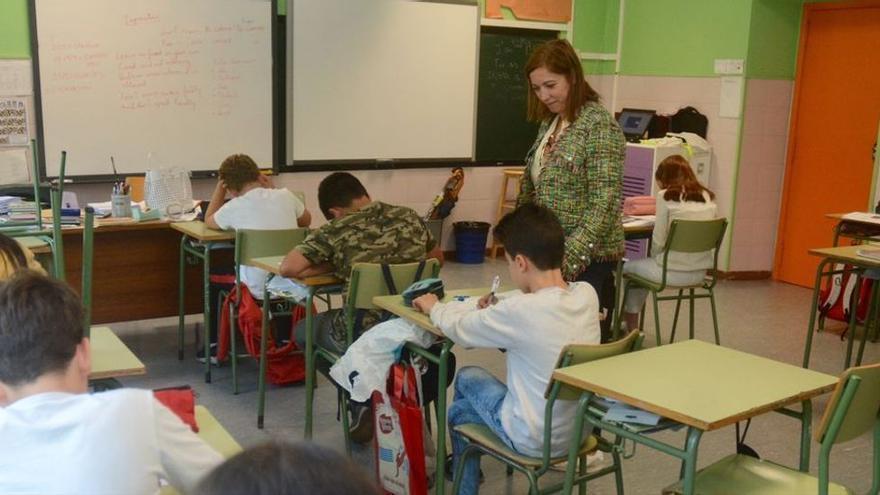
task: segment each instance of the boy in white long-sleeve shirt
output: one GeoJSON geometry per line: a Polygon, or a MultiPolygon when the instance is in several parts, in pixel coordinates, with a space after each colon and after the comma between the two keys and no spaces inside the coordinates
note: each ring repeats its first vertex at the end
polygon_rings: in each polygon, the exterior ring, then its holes
{"type": "MultiPolygon", "coordinates": [[[[467,443],[453,430],[455,426],[467,423],[485,424],[508,446],[525,455],[540,456],[542,450],[545,400],[544,394],[562,347],[571,343],[598,344],[600,340],[598,298],[593,288],[585,282],[565,283],[560,269],[564,250],[564,231],[554,214],[547,208],[528,203],[501,218],[494,230],[495,237],[504,244],[511,279],[520,290],[501,294],[496,298],[486,295],[476,303],[469,301],[439,303],[434,295],[421,296],[413,302],[419,310],[430,315],[432,322],[457,344],[469,347],[503,348],[507,350],[507,385],[482,368],[468,367],[461,369],[456,377],[454,398],[448,413],[455,465],[467,443]]],[[[571,434],[576,405],[558,401],[553,410],[551,450],[553,455],[564,455],[571,434]]],[[[475,459],[465,466],[459,494],[477,493],[479,481],[479,460],[475,459]]]]}
{"type": "Polygon", "coordinates": [[[151,391],[124,389],[94,394],[87,393],[91,359],[89,339],[83,337],[82,310],[78,296],[62,282],[32,273],[22,273],[0,286],[0,452],[0,494],[157,494],[162,479],[186,494],[191,491],[202,477],[222,462],[222,457],[199,438],[173,413],[153,398],[151,391]]]}

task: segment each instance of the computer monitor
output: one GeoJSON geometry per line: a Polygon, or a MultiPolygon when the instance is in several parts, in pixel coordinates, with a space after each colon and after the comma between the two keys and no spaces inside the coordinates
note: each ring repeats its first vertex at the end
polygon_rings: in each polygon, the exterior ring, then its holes
{"type": "Polygon", "coordinates": [[[656,112],[653,110],[623,108],[619,114],[618,118],[618,122],[622,130],[628,141],[638,141],[643,136],[656,112]]]}

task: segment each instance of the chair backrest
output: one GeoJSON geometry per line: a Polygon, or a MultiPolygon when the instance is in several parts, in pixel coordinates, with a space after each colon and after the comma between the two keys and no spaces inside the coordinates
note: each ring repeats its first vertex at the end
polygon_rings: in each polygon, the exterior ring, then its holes
{"type": "Polygon", "coordinates": [[[828,441],[835,443],[845,442],[857,437],[877,424],[880,411],[880,364],[873,365],[850,368],[842,374],[829,402],[819,427],[815,432],[815,437],[817,441],[824,443],[828,441]]]}
{"type": "Polygon", "coordinates": [[[249,264],[250,260],[261,257],[285,255],[305,239],[309,232],[309,228],[297,228],[293,229],[273,230],[247,229],[236,229],[235,258],[236,273],[238,274],[240,266],[249,264]]]}
{"type": "Polygon", "coordinates": [[[710,220],[685,220],[677,219],[672,221],[670,228],[665,253],[670,251],[688,253],[696,253],[708,251],[713,249],[717,250],[723,239],[727,225],[726,217],[710,220]]]}
{"type": "MultiPolygon", "coordinates": [[[[639,349],[644,336],[638,329],[634,329],[628,335],[616,341],[604,344],[568,344],[561,350],[557,361],[556,368],[560,368],[585,363],[634,351],[639,349]]],[[[575,387],[571,387],[551,379],[545,392],[545,398],[551,399],[554,386],[560,386],[556,399],[565,400],[578,400],[584,391],[575,387]]]]}
{"type": "MultiPolygon", "coordinates": [[[[346,304],[349,309],[377,309],[372,301],[375,296],[389,295],[389,291],[383,274],[382,265],[378,263],[357,263],[352,266],[351,275],[346,300],[346,304]]],[[[397,290],[401,292],[415,281],[439,276],[440,264],[436,258],[426,260],[420,277],[416,277],[420,262],[397,264],[389,264],[391,277],[397,290]]]]}

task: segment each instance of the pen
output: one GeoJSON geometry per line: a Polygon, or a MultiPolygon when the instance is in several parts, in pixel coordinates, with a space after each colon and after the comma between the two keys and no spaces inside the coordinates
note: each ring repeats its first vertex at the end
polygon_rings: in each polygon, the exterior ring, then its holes
{"type": "Polygon", "coordinates": [[[495,299],[495,295],[500,286],[501,280],[499,275],[496,275],[493,279],[491,287],[489,297],[490,295],[489,300],[492,301],[495,299]]]}

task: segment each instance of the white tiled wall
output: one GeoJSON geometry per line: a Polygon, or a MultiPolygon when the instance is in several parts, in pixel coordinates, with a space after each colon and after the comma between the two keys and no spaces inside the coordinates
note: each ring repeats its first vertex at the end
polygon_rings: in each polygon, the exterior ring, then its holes
{"type": "Polygon", "coordinates": [[[737,191],[736,213],[732,235],[733,248],[729,268],[736,271],[768,271],[772,269],[785,163],[793,82],[785,80],[767,80],[751,79],[747,85],[737,191]]]}

